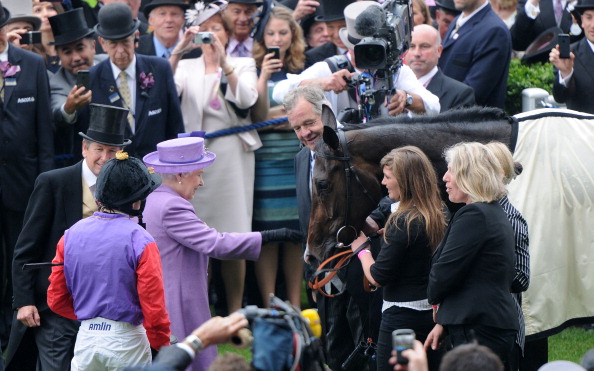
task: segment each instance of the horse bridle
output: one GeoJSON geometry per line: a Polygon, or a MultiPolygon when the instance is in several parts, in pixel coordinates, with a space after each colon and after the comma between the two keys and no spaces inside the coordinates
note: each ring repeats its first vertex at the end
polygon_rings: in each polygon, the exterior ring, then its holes
{"type": "Polygon", "coordinates": [[[344,163],[345,170],[346,186],[346,206],[344,224],[336,233],[337,248],[344,248],[349,247],[358,236],[359,232],[354,226],[347,224],[349,219],[350,211],[351,197],[352,195],[350,185],[351,178],[354,178],[361,188],[363,192],[373,204],[374,201],[371,195],[361,181],[356,170],[352,164],[345,132],[342,129],[337,131],[340,146],[344,156],[327,155],[316,151],[316,157],[332,160],[340,161],[344,163]],[[340,241],[340,235],[343,230],[349,230],[353,230],[355,238],[348,245],[340,241]]]}

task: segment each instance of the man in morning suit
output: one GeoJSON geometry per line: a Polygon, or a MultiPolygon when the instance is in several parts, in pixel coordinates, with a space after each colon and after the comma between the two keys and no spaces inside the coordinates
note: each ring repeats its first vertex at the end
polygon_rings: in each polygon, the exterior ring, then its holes
{"type": "Polygon", "coordinates": [[[106,55],[102,54],[96,57],[95,52],[95,41],[93,37],[93,31],[87,25],[82,8],[77,8],[49,18],[54,36],[53,44],[60,59],[61,67],[50,79],[52,120],[56,129],[55,138],[56,168],[72,165],[82,159],[80,151],[82,139],[77,133],[86,132],[88,123],[88,111],[81,109],[91,103],[92,93],[84,88],[77,86],[77,71],[88,70],[95,64],[106,59],[106,55]]]}
{"type": "Polygon", "coordinates": [[[128,117],[129,124],[126,130],[126,136],[133,140],[133,144],[126,149],[129,154],[139,158],[155,150],[158,143],[168,139],[176,138],[178,133],[184,132],[183,120],[178,97],[169,63],[164,58],[134,54],[135,35],[140,22],[132,18],[132,14],[129,7],[120,3],[112,3],[101,8],[99,12],[99,22],[95,27],[95,31],[103,48],[110,58],[91,68],[90,85],[93,103],[119,106],[130,110],[128,117]]]}
{"type": "MultiPolygon", "coordinates": [[[[180,32],[185,23],[184,11],[190,7],[182,0],[153,0],[143,8],[143,12],[148,20],[149,26],[153,29],[152,33],[140,36],[136,53],[146,55],[156,56],[168,59],[180,39],[180,32]]],[[[195,49],[182,56],[182,59],[193,58],[198,58],[201,54],[200,49],[195,49]]]]}
{"type": "Polygon", "coordinates": [[[487,0],[454,0],[455,7],[462,12],[450,26],[442,42],[443,50],[438,65],[444,74],[461,82],[473,88],[477,105],[504,108],[507,80],[511,55],[511,40],[509,32],[505,24],[492,9],[487,0]]]}
{"type": "Polygon", "coordinates": [[[330,0],[320,0],[321,6],[323,12],[323,16],[316,16],[315,22],[325,22],[330,41],[317,47],[312,48],[305,52],[305,70],[317,62],[323,61],[329,57],[340,54],[345,54],[347,51],[347,47],[340,38],[339,33],[340,29],[346,27],[346,22],[344,13],[344,9],[355,0],[346,0],[342,1],[330,0]]]}
{"type": "Polygon", "coordinates": [[[13,315],[12,306],[12,281],[11,266],[14,248],[21,229],[25,211],[37,175],[53,168],[53,130],[50,120],[48,77],[42,57],[9,44],[7,40],[6,24],[10,17],[10,12],[0,4],[0,222],[0,297],[0,340],[2,351],[6,347],[13,315]]]}
{"type": "Polygon", "coordinates": [[[231,35],[227,47],[227,53],[234,57],[252,57],[253,44],[254,40],[250,35],[254,23],[252,18],[255,14],[258,8],[264,2],[261,0],[230,0],[222,14],[225,22],[231,29],[231,35]]]}
{"type": "Polygon", "coordinates": [[[117,107],[90,104],[90,124],[86,134],[78,133],[83,138],[82,155],[84,159],[71,166],[42,173],[37,179],[25,215],[24,228],[18,239],[13,265],[14,297],[14,308],[18,310],[13,326],[7,358],[8,369],[19,370],[30,370],[26,362],[33,362],[32,368],[34,371],[36,362],[39,370],[69,371],[79,323],[53,313],[48,307],[46,299],[51,266],[33,270],[22,270],[23,264],[32,263],[51,262],[56,253],[56,246],[64,231],[81,219],[90,216],[97,208],[93,194],[96,180],[102,166],[131,141],[124,139],[128,110],[117,107]],[[33,335],[39,354],[39,358],[35,357],[34,346],[28,346],[25,336],[33,335]]]}
{"type": "Polygon", "coordinates": [[[413,71],[420,82],[432,93],[438,97],[441,107],[441,113],[453,108],[473,106],[475,104],[474,93],[472,88],[443,74],[437,66],[442,50],[440,34],[433,26],[422,24],[414,27],[412,38],[408,51],[405,56],[405,62],[413,71]]]}
{"type": "Polygon", "coordinates": [[[555,76],[553,90],[553,94],[556,101],[566,103],[568,108],[570,109],[594,114],[594,4],[594,0],[584,0],[581,4],[574,7],[581,13],[582,25],[586,37],[571,46],[570,59],[563,59],[559,58],[559,46],[552,50],[549,57],[555,68],[555,76]]]}

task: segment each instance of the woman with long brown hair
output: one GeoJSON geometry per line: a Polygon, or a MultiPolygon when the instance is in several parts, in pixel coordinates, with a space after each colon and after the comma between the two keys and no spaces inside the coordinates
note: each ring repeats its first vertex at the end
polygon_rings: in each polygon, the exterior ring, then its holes
{"type": "MultiPolygon", "coordinates": [[[[435,170],[427,157],[418,147],[408,146],[392,150],[380,161],[384,176],[382,183],[387,188],[390,199],[396,202],[386,223],[380,251],[375,259],[367,248],[358,253],[366,278],[376,287],[383,286],[382,318],[377,346],[377,370],[393,369],[388,362],[392,348],[391,335],[395,329],[414,329],[417,339],[423,342],[433,327],[432,308],[427,299],[427,288],[431,256],[443,237],[446,225],[444,206],[440,197],[435,170]]],[[[441,354],[430,351],[428,355],[430,370],[437,370],[441,354]]],[[[351,246],[354,252],[368,239],[362,234],[351,246]]]]}

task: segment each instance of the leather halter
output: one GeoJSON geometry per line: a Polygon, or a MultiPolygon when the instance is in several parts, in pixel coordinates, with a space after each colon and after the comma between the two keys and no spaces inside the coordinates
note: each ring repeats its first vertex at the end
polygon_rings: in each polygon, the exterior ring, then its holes
{"type": "Polygon", "coordinates": [[[361,181],[354,166],[351,164],[351,157],[348,149],[348,145],[345,133],[342,129],[337,131],[340,145],[344,156],[327,155],[316,151],[316,157],[344,162],[346,182],[345,180],[346,192],[346,206],[344,224],[336,233],[337,247],[340,248],[349,247],[352,242],[347,245],[339,241],[340,232],[349,228],[355,232],[355,240],[358,235],[358,230],[352,225],[348,224],[348,220],[350,213],[350,207],[352,199],[350,184],[352,177],[358,183],[364,193],[372,203],[375,202],[361,181]]]}

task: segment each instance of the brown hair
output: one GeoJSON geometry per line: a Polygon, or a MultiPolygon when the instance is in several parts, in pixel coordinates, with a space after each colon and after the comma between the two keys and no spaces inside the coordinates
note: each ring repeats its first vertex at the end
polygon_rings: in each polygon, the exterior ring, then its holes
{"type": "Polygon", "coordinates": [[[397,210],[391,214],[385,226],[392,224],[396,227],[396,221],[404,215],[407,225],[407,230],[410,234],[410,226],[413,221],[418,220],[424,222],[425,229],[433,252],[444,237],[446,223],[443,206],[437,183],[436,173],[430,161],[420,148],[413,146],[407,146],[394,149],[381,159],[380,165],[384,168],[389,168],[398,184],[400,195],[400,202],[397,210]]]}
{"type": "Polygon", "coordinates": [[[430,13],[429,8],[425,2],[425,0],[413,0],[414,4],[414,6],[416,6],[420,9],[418,9],[423,15],[425,19],[424,24],[431,25],[432,25],[432,19],[430,13]]]}
{"type": "MultiPolygon", "coordinates": [[[[303,32],[301,28],[294,19],[291,11],[281,6],[276,6],[271,11],[269,20],[276,19],[288,21],[292,36],[291,41],[291,45],[287,51],[282,62],[285,69],[290,73],[299,73],[304,69],[305,61],[305,56],[304,52],[306,47],[303,36],[303,32]]],[[[263,39],[261,40],[255,40],[253,48],[253,57],[256,62],[256,64],[260,69],[267,49],[263,39]]]]}

